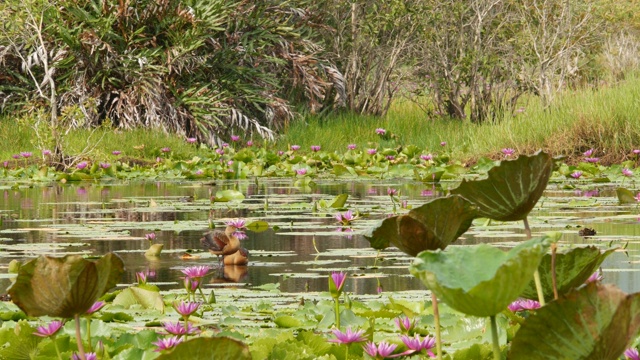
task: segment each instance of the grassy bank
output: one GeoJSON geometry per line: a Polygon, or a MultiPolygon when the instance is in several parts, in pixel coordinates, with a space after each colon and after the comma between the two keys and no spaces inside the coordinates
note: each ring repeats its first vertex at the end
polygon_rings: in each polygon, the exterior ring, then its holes
{"type": "MultiPolygon", "coordinates": [[[[455,159],[472,160],[480,156],[498,155],[500,149],[507,147],[514,148],[519,153],[544,149],[554,154],[576,156],[590,148],[597,149],[603,163],[618,162],[627,158],[632,148],[640,148],[640,78],[632,78],[614,87],[592,90],[588,89],[566,93],[553,109],[544,111],[534,97],[522,105],[525,111],[497,124],[478,125],[456,121],[426,118],[424,114],[415,104],[404,101],[396,102],[385,118],[340,114],[322,118],[312,117],[292,123],[274,146],[279,149],[286,149],[288,145],[297,144],[307,150],[312,145],[319,145],[326,151],[345,151],[347,144],[356,143],[360,149],[378,147],[394,147],[404,144],[412,144],[431,152],[448,151],[455,159]],[[384,128],[398,137],[385,140],[375,133],[375,128],[384,128]],[[439,144],[444,141],[448,144],[444,148],[439,144]]],[[[161,154],[160,148],[170,147],[174,158],[190,158],[198,153],[198,147],[187,143],[185,139],[159,131],[139,130],[126,131],[106,129],[96,131],[76,130],[66,136],[65,151],[69,154],[81,154],[86,149],[94,148],[91,157],[95,159],[110,159],[112,151],[117,150],[128,156],[153,160],[161,154]]],[[[0,137],[3,145],[0,149],[0,159],[5,160],[22,151],[32,151],[37,154],[42,145],[32,126],[26,120],[2,119],[0,137]]]]}

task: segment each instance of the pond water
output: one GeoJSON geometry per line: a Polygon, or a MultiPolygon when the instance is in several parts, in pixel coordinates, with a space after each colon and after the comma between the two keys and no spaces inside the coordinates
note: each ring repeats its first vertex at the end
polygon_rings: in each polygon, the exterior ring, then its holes
{"type": "MultiPolygon", "coordinates": [[[[100,255],[113,251],[123,258],[127,269],[122,285],[134,283],[136,271],[151,271],[150,281],[165,289],[177,288],[182,285],[180,269],[193,265],[208,265],[216,268],[207,286],[254,286],[277,283],[283,292],[323,291],[327,289],[327,275],[330,271],[345,270],[351,275],[345,290],[359,294],[375,294],[380,286],[383,291],[424,289],[423,285],[406,271],[411,258],[393,248],[377,253],[359,233],[394,211],[387,191],[388,187],[398,189],[402,200],[414,207],[443,194],[441,189],[413,181],[373,180],[317,180],[315,189],[296,187],[291,179],[249,181],[183,182],[138,182],[53,184],[49,186],[0,186],[0,265],[4,270],[0,276],[0,293],[4,293],[11,281],[6,272],[7,264],[14,259],[24,261],[44,254],[58,256],[67,254],[100,255]],[[224,221],[233,218],[268,221],[270,229],[259,233],[248,231],[249,238],[242,243],[250,252],[250,266],[218,268],[218,259],[200,249],[199,240],[212,224],[218,228],[224,228],[224,221]],[[337,210],[323,205],[342,193],[349,194],[348,208],[363,215],[349,228],[339,227],[333,216],[337,210]],[[237,189],[247,197],[241,203],[211,203],[211,196],[221,189],[237,189]],[[165,244],[160,258],[149,258],[143,255],[149,244],[144,235],[151,232],[157,233],[156,243],[165,244]],[[197,257],[187,260],[182,256],[186,251],[197,257]]],[[[627,247],[614,253],[603,264],[604,282],[617,284],[625,292],[640,292],[640,212],[637,206],[619,206],[612,184],[584,184],[584,188],[565,190],[562,184],[551,184],[529,218],[534,234],[551,230],[564,232],[560,246],[597,245],[627,247]],[[583,227],[594,228],[598,234],[585,238],[577,233],[583,227]]],[[[485,242],[507,247],[525,239],[522,223],[490,223],[478,218],[470,230],[454,244],[461,245],[485,242]]]]}

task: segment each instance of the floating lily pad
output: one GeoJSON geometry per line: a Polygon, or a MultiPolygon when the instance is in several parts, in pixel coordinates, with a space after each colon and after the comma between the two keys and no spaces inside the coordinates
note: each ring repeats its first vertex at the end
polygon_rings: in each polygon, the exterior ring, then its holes
{"type": "Polygon", "coordinates": [[[115,286],[124,271],[124,265],[121,259],[113,253],[109,253],[97,261],[89,261],[77,255],[71,255],[60,258],[45,256],[33,260],[21,266],[16,281],[9,290],[13,302],[29,316],[37,316],[48,315],[54,317],[71,318],[78,314],[84,314],[94,303],[101,296],[108,290],[115,286]]]}
{"type": "Polygon", "coordinates": [[[405,215],[395,216],[384,220],[375,227],[371,229],[364,235],[374,249],[384,249],[390,245],[394,245],[404,252],[414,257],[421,251],[428,250],[443,249],[466,231],[470,226],[476,214],[476,209],[470,202],[458,195],[433,200],[411,211],[405,215]]]}
{"type": "Polygon", "coordinates": [[[600,285],[592,283],[585,287],[561,297],[538,310],[525,321],[513,340],[509,355],[513,359],[570,359],[575,360],[618,359],[631,344],[640,330],[640,293],[628,295],[612,285],[600,285]]]}
{"type": "Polygon", "coordinates": [[[113,301],[113,305],[120,305],[127,309],[128,308],[133,305],[141,305],[147,309],[155,309],[163,313],[165,308],[162,296],[158,291],[154,291],[137,287],[129,287],[120,292],[113,301]]]}
{"type": "Polygon", "coordinates": [[[412,274],[417,277],[444,302],[454,309],[469,315],[478,316],[492,316],[502,311],[520,295],[533,275],[549,246],[548,238],[544,237],[530,240],[519,245],[507,252],[486,244],[460,247],[451,247],[444,251],[425,251],[420,253],[409,269],[412,274]]]}
{"type": "Polygon", "coordinates": [[[638,202],[636,199],[634,193],[629,190],[625,188],[617,188],[616,191],[617,196],[620,204],[637,204],[638,202]]]}
{"type": "MultiPolygon", "coordinates": [[[[556,253],[556,273],[557,289],[559,294],[564,294],[581,285],[595,272],[607,256],[614,252],[616,249],[609,249],[603,252],[598,248],[593,246],[570,249],[570,250],[563,252],[556,253]]],[[[551,254],[545,254],[538,268],[540,274],[541,282],[545,299],[550,300],[554,297],[552,284],[551,265],[551,254]]],[[[530,299],[537,300],[538,298],[534,282],[531,281],[521,296],[530,299]]]]}
{"type": "Polygon", "coordinates": [[[202,337],[192,339],[179,344],[170,352],[162,355],[157,358],[159,360],[189,360],[198,359],[203,360],[212,359],[232,359],[236,360],[251,359],[251,355],[247,346],[241,342],[227,337],[218,337],[208,338],[202,337]]]}
{"type": "Polygon", "coordinates": [[[217,191],[215,195],[215,202],[224,202],[235,201],[239,202],[244,201],[245,197],[240,191],[234,190],[220,190],[222,191],[217,191]]]}
{"type": "Polygon", "coordinates": [[[533,208],[545,190],[553,169],[553,161],[550,155],[540,152],[533,156],[520,156],[515,160],[502,162],[497,166],[488,171],[486,179],[470,181],[465,179],[459,187],[451,191],[452,194],[460,195],[477,205],[480,216],[502,221],[512,221],[523,220],[533,208]]]}

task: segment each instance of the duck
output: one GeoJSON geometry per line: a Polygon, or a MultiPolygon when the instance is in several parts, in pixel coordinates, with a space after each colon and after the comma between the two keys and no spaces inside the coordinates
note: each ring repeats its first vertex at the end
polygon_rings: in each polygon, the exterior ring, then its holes
{"type": "Polygon", "coordinates": [[[237,228],[232,225],[227,225],[225,231],[215,230],[206,234],[200,239],[201,245],[211,253],[215,255],[222,256],[223,258],[229,255],[233,255],[240,250],[240,241],[234,233],[236,232],[237,228]]]}

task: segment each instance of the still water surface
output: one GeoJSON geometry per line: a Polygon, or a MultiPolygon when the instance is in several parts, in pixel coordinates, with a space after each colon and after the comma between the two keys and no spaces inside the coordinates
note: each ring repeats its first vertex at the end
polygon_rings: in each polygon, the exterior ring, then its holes
{"type": "MultiPolygon", "coordinates": [[[[330,271],[347,270],[351,276],[346,290],[359,294],[374,294],[380,286],[383,291],[423,289],[423,285],[405,269],[412,259],[393,249],[388,249],[378,254],[359,233],[394,211],[387,191],[388,187],[396,188],[409,207],[415,207],[444,193],[438,188],[412,181],[318,181],[314,190],[294,187],[291,179],[207,183],[195,182],[139,182],[60,184],[48,186],[12,188],[0,185],[0,265],[4,270],[12,259],[25,261],[43,254],[61,256],[67,254],[100,255],[113,251],[124,259],[126,271],[122,284],[135,283],[135,272],[151,271],[150,281],[167,290],[181,285],[181,268],[193,265],[208,265],[216,268],[209,280],[211,286],[243,285],[251,286],[278,283],[283,292],[323,291],[327,289],[327,275],[330,271]],[[217,259],[200,250],[199,240],[211,225],[221,229],[229,218],[267,221],[271,228],[261,233],[248,232],[249,238],[242,243],[251,253],[249,266],[218,268],[217,259]],[[363,215],[349,228],[339,227],[333,216],[337,210],[322,206],[322,200],[329,203],[337,194],[350,194],[347,207],[363,215]],[[211,203],[210,196],[221,189],[237,189],[247,196],[242,203],[211,203]],[[144,252],[150,243],[143,237],[150,232],[156,232],[156,243],[165,244],[160,258],[146,258],[144,252]],[[200,258],[185,260],[182,256],[186,251],[200,258]]],[[[615,252],[603,264],[605,282],[614,283],[627,292],[640,292],[640,216],[637,206],[617,206],[614,190],[607,186],[578,190],[564,190],[552,183],[529,218],[534,233],[553,230],[563,232],[562,244],[567,245],[596,244],[603,247],[628,245],[626,251],[615,252]],[[578,235],[579,225],[596,229],[597,236],[585,238],[578,235]]],[[[525,238],[521,223],[489,223],[479,220],[456,244],[463,245],[483,242],[508,247],[525,238]]],[[[10,279],[4,274],[0,279],[0,294],[10,285],[10,279]]]]}

